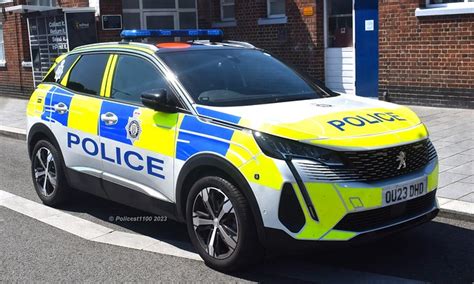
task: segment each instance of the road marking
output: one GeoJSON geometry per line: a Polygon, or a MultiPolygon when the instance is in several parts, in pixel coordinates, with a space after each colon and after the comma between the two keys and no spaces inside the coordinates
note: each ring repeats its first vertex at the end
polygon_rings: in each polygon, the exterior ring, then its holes
{"type": "Polygon", "coordinates": [[[2,190],[0,190],[0,205],[14,211],[32,218],[44,223],[82,238],[90,241],[157,253],[167,255],[202,261],[199,254],[185,250],[168,243],[146,236],[132,233],[117,231],[95,223],[44,205],[2,190]]]}

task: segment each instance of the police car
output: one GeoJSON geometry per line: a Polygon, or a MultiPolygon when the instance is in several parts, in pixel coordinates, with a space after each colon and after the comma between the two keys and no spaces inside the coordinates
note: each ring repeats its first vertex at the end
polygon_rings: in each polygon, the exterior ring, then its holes
{"type": "Polygon", "coordinates": [[[186,223],[191,241],[205,262],[212,267],[223,270],[235,270],[261,260],[264,245],[287,240],[302,243],[354,241],[403,229],[431,220],[439,212],[435,194],[438,184],[438,160],[426,128],[414,112],[403,106],[333,92],[299,74],[267,52],[248,43],[222,40],[221,30],[135,30],[122,32],[123,42],[95,44],[79,47],[59,58],[32,95],[27,109],[28,125],[28,146],[35,189],[44,203],[53,206],[67,200],[73,188],[186,223]],[[201,37],[185,42],[137,43],[143,38],[167,37],[201,37]]]}

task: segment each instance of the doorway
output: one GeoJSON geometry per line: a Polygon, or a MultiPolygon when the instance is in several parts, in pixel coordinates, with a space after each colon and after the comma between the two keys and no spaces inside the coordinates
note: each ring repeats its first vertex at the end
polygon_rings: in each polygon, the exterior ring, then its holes
{"type": "Polygon", "coordinates": [[[331,89],[337,92],[367,97],[378,97],[378,62],[379,57],[378,48],[378,0],[325,0],[324,11],[325,63],[325,81],[327,86],[331,89]]]}

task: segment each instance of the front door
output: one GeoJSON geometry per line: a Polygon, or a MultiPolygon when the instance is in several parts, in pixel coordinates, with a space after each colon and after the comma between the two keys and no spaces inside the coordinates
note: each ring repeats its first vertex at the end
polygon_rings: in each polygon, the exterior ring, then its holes
{"type": "Polygon", "coordinates": [[[119,54],[114,61],[114,66],[110,68],[109,79],[105,96],[109,98],[103,102],[100,113],[100,137],[103,154],[104,186],[110,197],[124,197],[128,196],[125,190],[130,189],[141,193],[146,197],[151,197],[162,201],[171,202],[175,199],[173,188],[173,172],[175,152],[176,125],[178,121],[178,114],[161,113],[145,107],[141,103],[141,94],[148,91],[164,89],[169,90],[166,80],[153,63],[141,57],[130,55],[119,54]]]}
{"type": "Polygon", "coordinates": [[[367,97],[378,97],[378,81],[379,59],[378,34],[379,23],[378,22],[378,0],[355,0],[355,28],[356,47],[355,51],[356,63],[356,85],[357,95],[367,97]]]}

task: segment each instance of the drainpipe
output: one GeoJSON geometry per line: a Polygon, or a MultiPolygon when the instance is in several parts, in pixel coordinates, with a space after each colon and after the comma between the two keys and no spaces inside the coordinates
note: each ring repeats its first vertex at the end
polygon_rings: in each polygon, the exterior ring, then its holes
{"type": "Polygon", "coordinates": [[[21,63],[22,59],[23,55],[22,53],[23,49],[22,47],[21,52],[20,51],[19,34],[21,37],[21,35],[18,30],[18,26],[21,25],[21,15],[18,15],[19,17],[19,25],[16,24],[16,17],[17,15],[14,15],[15,19],[15,24],[16,38],[17,48],[19,63],[19,77],[20,89],[22,96],[23,94],[23,85],[22,78],[23,68],[21,63]]]}

